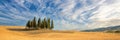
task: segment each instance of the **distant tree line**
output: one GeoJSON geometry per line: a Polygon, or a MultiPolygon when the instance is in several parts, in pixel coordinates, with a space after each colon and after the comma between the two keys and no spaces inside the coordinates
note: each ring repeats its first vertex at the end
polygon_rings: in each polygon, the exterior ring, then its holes
{"type": "Polygon", "coordinates": [[[48,19],[44,18],[42,21],[40,17],[38,20],[39,21],[36,21],[36,17],[35,16],[33,20],[29,20],[26,25],[26,29],[53,29],[54,28],[54,24],[53,19],[52,21],[49,17],[48,19]]]}

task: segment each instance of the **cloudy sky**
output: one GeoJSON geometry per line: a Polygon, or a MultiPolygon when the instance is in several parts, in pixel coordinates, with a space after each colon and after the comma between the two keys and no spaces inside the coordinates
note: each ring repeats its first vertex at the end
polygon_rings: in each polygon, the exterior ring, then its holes
{"type": "Polygon", "coordinates": [[[42,17],[40,18],[48,17],[54,20],[55,26],[55,28],[53,29],[60,30],[78,30],[91,29],[96,28],[107,27],[111,26],[120,25],[120,0],[0,0],[0,25],[10,25],[21,26],[25,26],[26,22],[31,19],[33,19],[33,17],[38,17],[36,18],[42,17]]]}

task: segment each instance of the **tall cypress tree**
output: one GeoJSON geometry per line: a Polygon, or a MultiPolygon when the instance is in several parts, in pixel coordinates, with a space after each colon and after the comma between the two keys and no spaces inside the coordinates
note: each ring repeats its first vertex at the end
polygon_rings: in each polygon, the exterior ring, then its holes
{"type": "Polygon", "coordinates": [[[42,30],[44,27],[44,21],[42,19],[41,26],[42,30]]]}
{"type": "Polygon", "coordinates": [[[44,28],[47,28],[46,23],[46,18],[44,18],[43,22],[44,28]]]}
{"type": "Polygon", "coordinates": [[[47,28],[50,29],[50,18],[48,18],[47,23],[47,28]]]}
{"type": "Polygon", "coordinates": [[[33,21],[30,21],[30,27],[33,28],[33,21]]]}
{"type": "Polygon", "coordinates": [[[29,20],[26,25],[26,28],[30,28],[30,20],[29,20]]]}
{"type": "Polygon", "coordinates": [[[35,28],[37,28],[36,21],[36,17],[34,17],[33,22],[33,28],[37,29],[35,28]]]}
{"type": "Polygon", "coordinates": [[[47,19],[45,17],[45,26],[46,30],[48,27],[47,23],[47,19]]]}
{"type": "Polygon", "coordinates": [[[39,17],[37,26],[40,28],[41,28],[41,17],[40,19],[39,17]]]}
{"type": "Polygon", "coordinates": [[[28,29],[32,28],[33,24],[32,25],[32,21],[30,21],[29,26],[30,28],[28,29]]]}
{"type": "Polygon", "coordinates": [[[54,27],[54,23],[52,19],[51,24],[51,28],[49,29],[53,29],[54,27]]]}

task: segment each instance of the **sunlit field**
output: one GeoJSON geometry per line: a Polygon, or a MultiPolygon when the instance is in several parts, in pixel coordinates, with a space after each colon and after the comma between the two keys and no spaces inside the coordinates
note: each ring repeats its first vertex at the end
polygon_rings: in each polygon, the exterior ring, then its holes
{"type": "Polygon", "coordinates": [[[69,31],[65,30],[66,31],[62,30],[63,31],[57,30],[26,30],[24,27],[20,26],[0,26],[0,40],[120,40],[120,33],[112,33],[98,32],[85,32],[73,31],[67,30],[69,31]]]}

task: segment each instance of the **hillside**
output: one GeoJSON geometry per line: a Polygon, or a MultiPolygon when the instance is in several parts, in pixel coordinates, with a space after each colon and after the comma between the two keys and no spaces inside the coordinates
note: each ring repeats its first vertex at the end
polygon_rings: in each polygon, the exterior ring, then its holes
{"type": "Polygon", "coordinates": [[[52,30],[25,30],[24,27],[18,26],[0,26],[0,40],[120,40],[119,37],[120,39],[120,34],[107,33],[99,32],[85,32],[71,31],[66,31],[52,30]]]}
{"type": "Polygon", "coordinates": [[[84,31],[91,32],[98,32],[109,31],[117,30],[120,31],[120,26],[119,25],[117,26],[108,27],[104,28],[100,28],[88,30],[84,30],[84,31]]]}

